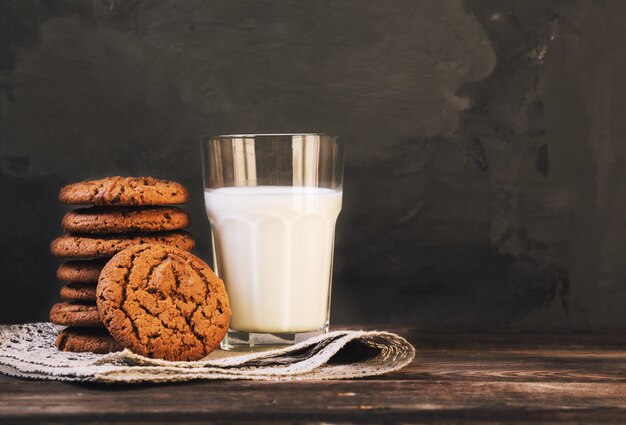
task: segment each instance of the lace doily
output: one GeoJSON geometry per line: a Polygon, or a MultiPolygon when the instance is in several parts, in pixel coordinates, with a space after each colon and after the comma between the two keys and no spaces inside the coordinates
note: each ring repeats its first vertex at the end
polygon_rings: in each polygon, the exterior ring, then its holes
{"type": "Polygon", "coordinates": [[[134,354],[128,350],[110,354],[76,353],[58,351],[53,343],[61,327],[50,323],[32,323],[32,324],[0,326],[0,373],[20,377],[46,380],[137,383],[142,382],[167,382],[203,379],[207,380],[218,379],[273,380],[271,381],[341,379],[379,375],[398,370],[411,362],[415,355],[415,348],[404,339],[392,333],[376,331],[334,331],[287,348],[243,354],[217,350],[203,360],[191,362],[174,362],[150,359],[134,354]]]}

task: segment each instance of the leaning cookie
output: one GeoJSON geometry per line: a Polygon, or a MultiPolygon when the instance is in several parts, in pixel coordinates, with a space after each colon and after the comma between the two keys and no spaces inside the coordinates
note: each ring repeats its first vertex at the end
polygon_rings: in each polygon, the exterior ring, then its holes
{"type": "Polygon", "coordinates": [[[172,181],[155,179],[151,177],[122,177],[116,176],[102,179],[75,183],[64,186],[59,193],[59,200],[65,204],[131,206],[180,204],[186,202],[188,198],[187,190],[180,184],[172,181]]]}
{"type": "Polygon", "coordinates": [[[55,343],[56,347],[61,351],[76,352],[91,352],[99,354],[105,354],[122,350],[121,345],[116,342],[104,328],[82,328],[70,327],[61,331],[57,337],[55,343]]]}
{"type": "Polygon", "coordinates": [[[188,227],[190,223],[190,218],[188,213],[178,207],[91,207],[77,209],[66,214],[62,221],[62,226],[66,231],[79,233],[100,234],[135,232],[153,232],[178,230],[188,227]]]}
{"type": "Polygon", "coordinates": [[[194,248],[195,242],[189,233],[182,231],[175,231],[162,233],[99,235],[100,236],[74,235],[68,234],[55,239],[51,244],[50,249],[52,255],[62,258],[93,258],[110,257],[128,247],[134,245],[149,243],[156,243],[175,247],[186,250],[190,250],[194,248]]]}
{"type": "Polygon", "coordinates": [[[223,283],[202,260],[187,252],[171,246],[149,244],[132,246],[115,255],[102,270],[96,291],[98,311],[104,324],[116,341],[133,352],[144,356],[175,361],[188,361],[203,358],[216,348],[227,332],[231,313],[227,294],[223,283]]]}

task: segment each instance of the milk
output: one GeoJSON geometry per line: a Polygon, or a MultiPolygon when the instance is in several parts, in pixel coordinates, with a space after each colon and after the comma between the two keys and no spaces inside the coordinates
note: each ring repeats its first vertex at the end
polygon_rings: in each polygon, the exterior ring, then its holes
{"type": "Polygon", "coordinates": [[[205,191],[205,205],[213,228],[215,265],[217,274],[225,282],[232,310],[230,329],[245,332],[268,333],[291,333],[306,332],[321,329],[327,325],[329,306],[335,223],[342,204],[342,191],[310,187],[249,186],[211,189],[205,191]]]}

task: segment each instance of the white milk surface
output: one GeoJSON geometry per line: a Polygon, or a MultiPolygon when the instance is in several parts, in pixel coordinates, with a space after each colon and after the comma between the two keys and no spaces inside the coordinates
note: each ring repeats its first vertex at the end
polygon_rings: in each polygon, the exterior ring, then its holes
{"type": "Polygon", "coordinates": [[[229,328],[239,331],[263,333],[291,333],[311,331],[322,328],[327,322],[335,223],[342,204],[342,192],[329,189],[305,187],[254,186],[220,188],[205,191],[205,202],[208,216],[213,226],[217,273],[225,283],[233,312],[229,328]]]}

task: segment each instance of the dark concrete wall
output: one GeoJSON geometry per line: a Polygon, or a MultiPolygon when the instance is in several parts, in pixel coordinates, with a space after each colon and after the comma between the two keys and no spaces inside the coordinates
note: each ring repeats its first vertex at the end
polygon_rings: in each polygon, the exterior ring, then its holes
{"type": "Polygon", "coordinates": [[[48,255],[48,242],[60,233],[59,221],[65,209],[55,199],[63,183],[109,175],[149,175],[181,181],[191,190],[190,210],[201,257],[210,258],[209,229],[203,208],[199,145],[200,135],[239,132],[321,131],[339,133],[347,143],[344,208],[338,224],[333,312],[333,322],[403,323],[430,326],[531,326],[594,327],[626,325],[626,149],[626,26],[625,1],[465,1],[231,1],[1,0],[0,5],[0,185],[1,191],[0,322],[44,320],[60,286],[53,277],[57,262],[48,255]]]}

